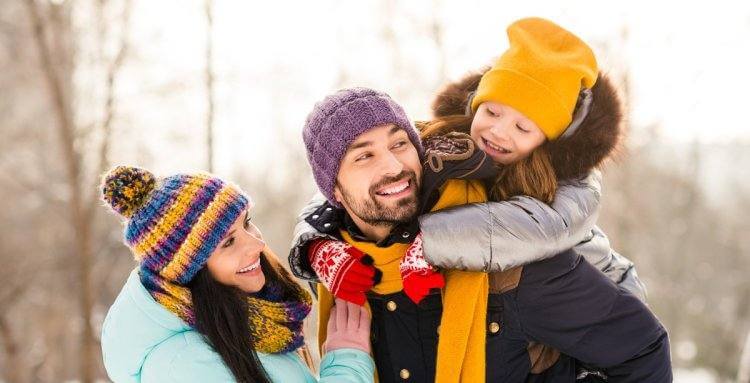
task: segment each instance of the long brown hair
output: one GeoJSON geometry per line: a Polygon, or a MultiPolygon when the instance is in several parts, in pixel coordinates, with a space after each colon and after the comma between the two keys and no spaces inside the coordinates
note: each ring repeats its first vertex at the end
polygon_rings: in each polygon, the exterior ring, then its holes
{"type": "MultiPolygon", "coordinates": [[[[490,199],[497,201],[503,201],[515,196],[524,195],[532,197],[548,204],[552,203],[558,186],[556,174],[552,165],[548,142],[545,143],[531,152],[526,158],[509,165],[497,165],[498,171],[496,176],[492,183],[492,188],[488,192],[490,199]]],[[[423,139],[452,132],[458,132],[470,135],[473,115],[448,115],[446,116],[438,117],[430,121],[417,124],[423,139]]]]}

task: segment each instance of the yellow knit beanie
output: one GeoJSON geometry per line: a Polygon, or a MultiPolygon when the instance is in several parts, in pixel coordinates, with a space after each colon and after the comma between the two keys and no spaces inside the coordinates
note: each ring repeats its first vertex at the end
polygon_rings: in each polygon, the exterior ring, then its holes
{"type": "Polygon", "coordinates": [[[578,37],[552,22],[541,18],[526,18],[517,21],[510,25],[507,30],[510,46],[490,70],[483,75],[471,104],[473,113],[484,101],[493,101],[508,105],[521,112],[537,124],[548,139],[553,140],[559,137],[571,122],[574,110],[581,88],[591,88],[596,82],[598,71],[596,59],[591,48],[578,37]]]}

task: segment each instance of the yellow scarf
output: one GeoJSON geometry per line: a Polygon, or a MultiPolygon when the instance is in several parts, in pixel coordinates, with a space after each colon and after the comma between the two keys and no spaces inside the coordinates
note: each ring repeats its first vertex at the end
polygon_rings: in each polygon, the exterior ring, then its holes
{"type": "MultiPolygon", "coordinates": [[[[445,272],[446,284],[444,292],[435,381],[439,383],[468,382],[485,382],[486,313],[489,285],[487,273],[450,270],[445,272]]],[[[383,279],[372,291],[379,294],[389,294],[403,290],[399,269],[399,264],[410,244],[397,244],[384,248],[377,247],[374,243],[356,241],[346,232],[342,230],[341,234],[346,242],[373,257],[375,266],[383,272],[383,279]]],[[[486,192],[480,181],[450,180],[441,189],[440,198],[431,211],[465,204],[487,201],[486,192]]],[[[322,284],[318,284],[319,308],[318,339],[320,350],[327,337],[326,329],[334,298],[322,284]]]]}

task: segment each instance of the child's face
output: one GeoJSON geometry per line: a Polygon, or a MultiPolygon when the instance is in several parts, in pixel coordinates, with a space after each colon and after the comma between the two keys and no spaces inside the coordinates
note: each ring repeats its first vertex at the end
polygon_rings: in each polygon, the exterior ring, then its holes
{"type": "Polygon", "coordinates": [[[471,136],[478,145],[480,149],[487,153],[496,163],[507,165],[525,158],[535,149],[543,144],[547,138],[536,124],[519,111],[507,105],[490,101],[481,104],[477,110],[471,125],[471,136]]]}

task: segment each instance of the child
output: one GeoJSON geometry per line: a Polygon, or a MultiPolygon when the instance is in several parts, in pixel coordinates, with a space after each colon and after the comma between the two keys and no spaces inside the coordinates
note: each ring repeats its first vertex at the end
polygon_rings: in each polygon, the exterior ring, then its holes
{"type": "Polygon", "coordinates": [[[534,230],[545,230],[546,241],[533,242],[540,258],[552,255],[563,246],[571,246],[576,232],[586,234],[575,248],[613,280],[645,301],[645,287],[640,283],[632,263],[609,248],[609,241],[601,230],[591,226],[596,221],[600,191],[599,173],[588,174],[605,160],[616,147],[621,136],[622,108],[614,86],[608,78],[598,72],[595,57],[589,47],[575,36],[550,22],[539,19],[524,19],[509,28],[511,46],[492,68],[470,75],[440,92],[433,103],[434,119],[423,126],[422,136],[426,139],[454,132],[470,134],[477,146],[488,154],[498,166],[497,175],[487,182],[492,200],[512,203],[486,203],[426,215],[420,218],[426,256],[429,263],[448,269],[499,271],[521,264],[532,257],[515,257],[505,255],[518,249],[504,243],[502,231],[485,229],[494,222],[506,224],[525,218],[519,207],[537,212],[523,231],[513,233],[515,237],[534,238],[534,230]],[[533,200],[523,196],[530,196],[554,208],[553,213],[544,208],[537,209],[533,200]],[[462,236],[450,235],[456,222],[464,222],[462,236]],[[530,33],[523,25],[542,26],[530,33]],[[553,46],[566,39],[568,45],[553,46]],[[578,222],[586,223],[576,228],[578,222]]]}

